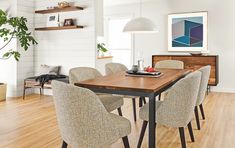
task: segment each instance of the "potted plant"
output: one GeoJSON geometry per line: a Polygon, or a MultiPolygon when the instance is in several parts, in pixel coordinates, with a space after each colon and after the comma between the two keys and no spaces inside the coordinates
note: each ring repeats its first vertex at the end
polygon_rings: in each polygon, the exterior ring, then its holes
{"type": "Polygon", "coordinates": [[[7,86],[6,88],[7,85],[3,83],[0,83],[0,101],[6,100],[6,94],[7,86]]]}
{"type": "MultiPolygon", "coordinates": [[[[23,17],[10,17],[7,12],[4,12],[4,11],[0,9],[0,40],[3,40],[3,44],[0,44],[0,60],[6,60],[12,57],[17,61],[19,61],[20,57],[21,56],[19,52],[12,49],[6,49],[7,46],[14,38],[17,39],[21,47],[26,51],[28,50],[29,46],[37,44],[37,43],[33,36],[31,32],[30,33],[26,24],[27,23],[27,19],[23,17]]],[[[4,99],[6,95],[6,84],[0,83],[0,99],[2,98],[4,99]]]]}
{"type": "Polygon", "coordinates": [[[106,52],[108,51],[107,48],[106,48],[104,43],[99,43],[97,44],[98,54],[99,56],[103,57],[106,52]]]}

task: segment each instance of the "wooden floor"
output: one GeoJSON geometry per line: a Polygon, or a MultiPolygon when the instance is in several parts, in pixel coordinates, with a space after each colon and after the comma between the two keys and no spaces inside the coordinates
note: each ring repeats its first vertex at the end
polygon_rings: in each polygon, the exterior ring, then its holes
{"type": "MultiPolygon", "coordinates": [[[[12,99],[5,102],[0,102],[0,148],[27,148],[31,147],[36,148],[57,148],[61,146],[61,139],[57,124],[53,103],[52,97],[46,96],[31,95],[26,97],[26,100],[18,99],[12,99]]],[[[194,135],[196,140],[194,143],[190,142],[188,131],[186,131],[187,146],[193,148],[235,148],[235,94],[221,93],[210,93],[204,103],[205,105],[206,121],[201,121],[202,128],[200,131],[196,130],[195,119],[193,122],[194,135]]],[[[178,131],[177,129],[169,128],[159,125],[157,126],[157,146],[161,148],[181,148],[178,131]]],[[[131,100],[126,99],[123,109],[124,116],[130,120],[132,124],[132,132],[129,136],[129,140],[132,148],[136,147],[141,127],[142,121],[138,119],[137,123],[133,123],[132,107],[131,100]]],[[[111,148],[119,148],[123,147],[122,141],[120,140],[113,144],[111,148]]],[[[143,147],[147,147],[147,132],[143,143],[143,147]]]]}

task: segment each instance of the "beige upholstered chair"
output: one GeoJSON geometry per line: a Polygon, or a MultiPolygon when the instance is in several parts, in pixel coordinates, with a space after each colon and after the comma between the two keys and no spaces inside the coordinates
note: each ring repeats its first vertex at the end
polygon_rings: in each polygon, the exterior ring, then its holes
{"type": "Polygon", "coordinates": [[[205,116],[203,106],[202,104],[205,98],[208,85],[208,83],[210,75],[211,66],[205,66],[201,68],[197,71],[200,71],[202,74],[201,81],[200,85],[199,92],[195,108],[195,115],[198,129],[200,130],[200,124],[198,110],[198,106],[199,106],[202,116],[203,120],[205,120],[205,116]]]}
{"type": "MultiPolygon", "coordinates": [[[[120,63],[109,63],[105,65],[106,76],[107,75],[109,75],[124,71],[127,71],[128,70],[126,66],[120,63]]],[[[121,96],[124,98],[132,98],[133,110],[134,118],[135,123],[136,121],[136,117],[137,119],[136,114],[136,96],[121,96]]],[[[140,97],[139,103],[140,101],[140,106],[142,106],[141,103],[142,105],[142,100],[145,104],[146,102],[145,98],[140,97]]]]}
{"type": "MultiPolygon", "coordinates": [[[[87,67],[77,67],[79,68],[74,68],[70,70],[69,74],[70,84],[75,84],[77,82],[86,81],[84,80],[94,79],[100,77],[102,77],[102,74],[97,70],[93,68],[87,67]]],[[[114,96],[109,94],[105,94],[97,93],[98,96],[108,112],[110,112],[116,109],[118,109],[119,116],[120,115],[122,115],[121,108],[121,107],[124,103],[123,98],[119,96],[114,96]]]]}
{"type": "MultiPolygon", "coordinates": [[[[196,71],[190,74],[184,78],[180,80],[170,89],[165,98],[164,101],[157,101],[156,104],[156,123],[157,123],[170,127],[179,128],[180,135],[181,139],[181,143],[183,148],[186,148],[185,138],[184,131],[184,127],[188,126],[190,134],[191,140],[194,141],[194,138],[192,129],[191,125],[191,121],[193,118],[194,113],[194,109],[196,102],[198,94],[201,77],[201,72],[196,71]]],[[[140,117],[143,121],[144,120],[138,144],[138,147],[140,147],[143,139],[147,124],[148,124],[148,116],[149,104],[147,104],[142,108],[140,110],[140,117]]]]}
{"type": "Polygon", "coordinates": [[[160,61],[156,63],[155,64],[155,68],[161,68],[176,69],[184,69],[184,63],[182,61],[176,60],[163,60],[161,61],[160,61]]]}
{"type": "Polygon", "coordinates": [[[75,148],[81,147],[82,148],[88,148],[95,147],[99,148],[108,147],[115,142],[120,138],[123,138],[123,140],[125,147],[129,147],[129,144],[127,136],[131,131],[131,125],[129,121],[123,117],[107,112],[105,108],[101,102],[98,96],[90,90],[61,82],[57,81],[53,81],[52,84],[53,93],[56,112],[59,127],[63,141],[62,147],[65,148],[68,144],[75,148]]]}
{"type": "MultiPolygon", "coordinates": [[[[163,60],[161,61],[160,61],[156,63],[155,62],[155,67],[153,68],[157,69],[161,68],[174,69],[184,69],[184,63],[182,61],[176,60],[163,60]]],[[[159,96],[159,100],[161,100],[161,96],[165,96],[165,93],[162,94],[164,95],[160,94],[159,96]]]]}

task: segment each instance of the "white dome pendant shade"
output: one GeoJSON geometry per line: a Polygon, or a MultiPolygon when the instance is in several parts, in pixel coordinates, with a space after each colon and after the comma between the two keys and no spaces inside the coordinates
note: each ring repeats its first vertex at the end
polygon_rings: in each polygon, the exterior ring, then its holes
{"type": "Polygon", "coordinates": [[[128,22],[125,26],[123,32],[136,33],[154,33],[158,32],[158,30],[154,23],[155,22],[153,22],[149,19],[145,17],[142,17],[142,0],[140,0],[140,17],[135,18],[128,22]]]}
{"type": "Polygon", "coordinates": [[[139,18],[135,18],[128,22],[125,26],[123,32],[138,33],[154,33],[158,32],[158,30],[154,23],[150,20],[144,17],[137,17],[139,18]]]}

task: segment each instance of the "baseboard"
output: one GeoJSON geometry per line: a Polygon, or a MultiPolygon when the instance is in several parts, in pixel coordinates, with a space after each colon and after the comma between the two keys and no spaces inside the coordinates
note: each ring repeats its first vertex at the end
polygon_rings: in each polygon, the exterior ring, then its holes
{"type": "Polygon", "coordinates": [[[213,87],[212,90],[214,92],[220,92],[231,93],[235,93],[235,89],[231,88],[223,88],[217,87],[213,87]]]}

